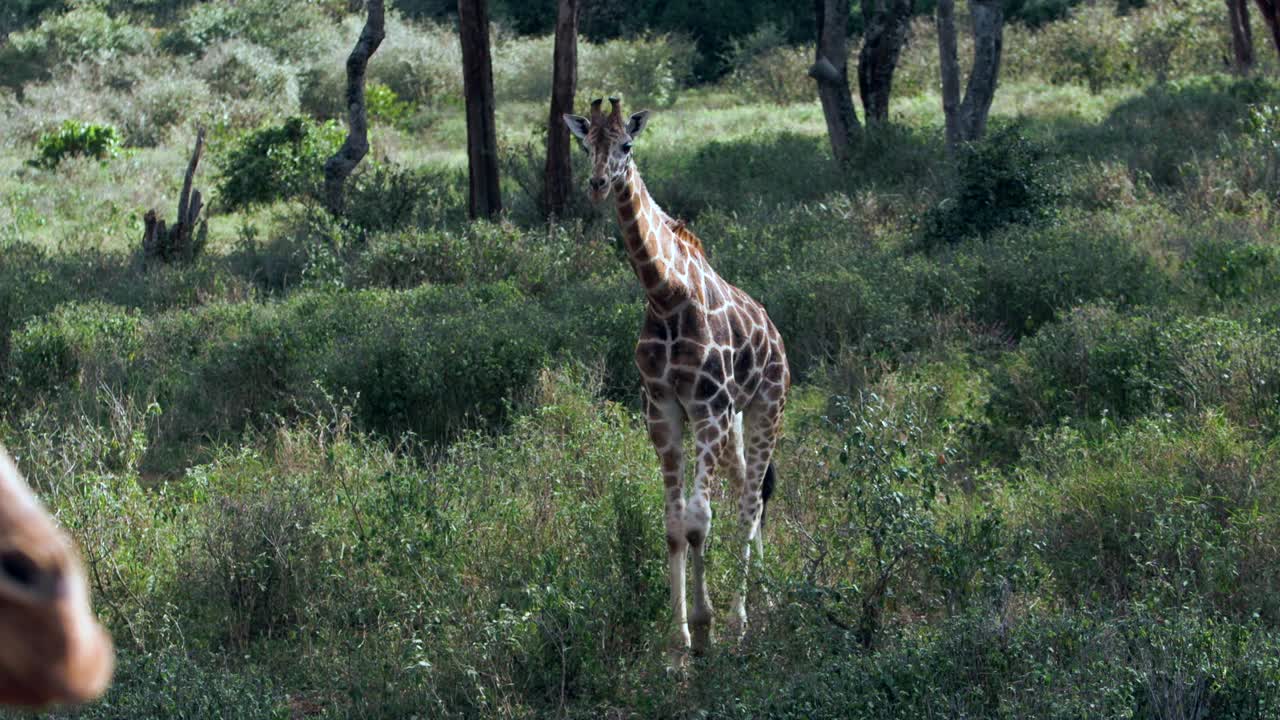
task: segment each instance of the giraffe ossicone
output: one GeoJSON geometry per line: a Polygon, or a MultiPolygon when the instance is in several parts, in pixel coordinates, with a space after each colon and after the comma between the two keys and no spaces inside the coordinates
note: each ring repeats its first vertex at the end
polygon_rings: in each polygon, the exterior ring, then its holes
{"type": "Polygon", "coordinates": [[[99,697],[105,690],[113,672],[114,654],[110,638],[95,620],[89,603],[88,590],[81,562],[69,537],[54,522],[21,477],[5,450],[0,446],[0,704],[37,707],[53,704],[81,703],[99,697]]]}
{"type": "Polygon", "coordinates": [[[590,118],[566,114],[563,120],[590,156],[589,195],[598,203],[613,194],[629,260],[647,295],[645,317],[636,349],[649,434],[658,455],[665,486],[665,518],[676,662],[682,662],[685,650],[704,651],[710,646],[713,612],[706,585],[705,550],[711,528],[710,479],[719,473],[728,479],[738,499],[738,521],[734,542],[741,569],[730,619],[731,628],[741,631],[746,623],[745,592],[752,542],[762,555],[761,530],[765,507],[777,478],[772,463],[790,378],[783,342],[762,305],[718,275],[708,261],[701,242],[683,223],[665,214],[649,194],[632,156],[632,142],[644,131],[651,113],[643,110],[623,119],[620,101],[610,97],[611,111],[605,115],[601,100],[592,101],[590,118]],[[693,437],[695,469],[692,488],[686,493],[684,440],[686,432],[693,437]],[[685,612],[686,558],[692,558],[694,610],[685,612]]]}

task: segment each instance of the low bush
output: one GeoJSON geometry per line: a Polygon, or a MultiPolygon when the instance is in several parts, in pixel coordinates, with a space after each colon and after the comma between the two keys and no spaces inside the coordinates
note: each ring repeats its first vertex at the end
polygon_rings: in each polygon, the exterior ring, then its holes
{"type": "Polygon", "coordinates": [[[227,438],[268,416],[310,410],[323,400],[323,392],[352,394],[361,426],[394,436],[411,431],[435,442],[468,427],[503,422],[512,400],[528,387],[543,365],[564,354],[590,362],[601,356],[629,356],[640,311],[631,298],[614,297],[612,304],[554,313],[509,284],[476,284],[466,289],[424,286],[404,292],[300,292],[281,304],[226,303],[139,320],[136,315],[98,306],[68,307],[50,319],[31,322],[14,336],[10,361],[19,398],[74,402],[105,386],[145,404],[153,400],[167,411],[153,428],[155,444],[182,447],[200,438],[227,438]]]}
{"type": "Polygon", "coordinates": [[[1275,533],[1275,516],[1265,510],[1280,500],[1280,459],[1272,449],[1248,442],[1248,432],[1211,412],[1188,420],[1184,428],[1162,420],[1143,421],[1098,442],[1089,442],[1077,431],[1063,430],[1029,449],[1021,490],[1032,534],[1043,539],[1041,551],[1061,594],[1087,606],[1106,607],[1137,600],[1167,606],[1203,607],[1218,615],[1246,623],[1258,619],[1272,627],[1280,618],[1280,576],[1272,570],[1280,549],[1268,539],[1275,533]]]}
{"type": "MultiPolygon", "coordinates": [[[[631,39],[615,39],[604,43],[578,42],[578,86],[583,94],[593,97],[621,96],[628,107],[638,110],[644,107],[670,107],[689,83],[697,54],[695,46],[683,37],[671,35],[647,35],[631,39]]],[[[531,102],[543,102],[551,93],[553,37],[548,36],[534,39],[511,38],[494,47],[495,92],[499,100],[531,102]]]]}
{"type": "Polygon", "coordinates": [[[63,69],[78,63],[102,66],[127,62],[130,57],[146,53],[151,47],[151,37],[144,29],[133,24],[125,17],[110,14],[101,3],[75,3],[66,12],[45,14],[35,28],[11,34],[0,50],[0,84],[17,89],[32,80],[49,78],[55,69],[63,69]]]}
{"type": "Polygon", "coordinates": [[[222,156],[217,183],[217,199],[229,210],[308,195],[317,195],[322,181],[324,162],[335,153],[345,138],[345,134],[335,122],[320,123],[299,117],[287,119],[282,125],[263,127],[235,138],[222,156]]]}
{"type": "Polygon", "coordinates": [[[191,3],[183,12],[177,23],[168,25],[160,36],[160,46],[172,53],[202,55],[208,48],[230,40],[237,40],[266,48],[278,62],[305,65],[331,52],[334,47],[345,44],[340,39],[332,6],[322,2],[297,4],[288,0],[246,0],[235,3],[191,3]]]}
{"type": "Polygon", "coordinates": [[[71,157],[87,157],[100,160],[116,157],[120,143],[120,139],[116,128],[110,125],[73,121],[67,120],[56,130],[43,133],[37,142],[36,147],[37,158],[32,163],[48,169],[54,169],[65,159],[71,157]]]}
{"type": "Polygon", "coordinates": [[[959,156],[955,189],[948,198],[927,213],[922,221],[921,248],[930,249],[973,237],[984,237],[1004,226],[1014,224],[1034,226],[1044,224],[1054,217],[1061,192],[1056,179],[1058,169],[1044,147],[1026,138],[1016,126],[993,133],[980,143],[963,148],[959,156]]]}
{"type": "Polygon", "coordinates": [[[726,62],[732,68],[729,80],[730,85],[741,93],[742,99],[775,103],[781,105],[812,101],[815,93],[812,79],[807,76],[807,69],[812,63],[812,52],[806,48],[786,45],[784,33],[774,24],[765,24],[749,35],[731,40],[726,62]]]}
{"type": "Polygon", "coordinates": [[[939,260],[957,266],[956,273],[972,284],[974,293],[969,311],[980,322],[997,324],[1016,336],[1029,334],[1075,305],[1095,301],[1109,301],[1122,308],[1158,303],[1170,297],[1169,280],[1147,253],[1119,231],[1085,217],[1042,229],[1015,226],[999,231],[984,241],[975,240],[964,244],[939,260]]]}
{"type": "Polygon", "coordinates": [[[205,81],[221,102],[219,122],[235,128],[258,125],[267,120],[283,118],[298,113],[300,93],[296,71],[292,66],[278,62],[267,49],[241,40],[228,40],[209,47],[194,67],[196,75],[205,81]]]}
{"type": "Polygon", "coordinates": [[[997,376],[991,407],[993,423],[1025,434],[1029,429],[1071,418],[1124,420],[1175,407],[1194,412],[1219,409],[1246,426],[1274,432],[1280,401],[1276,388],[1280,380],[1280,361],[1273,329],[1212,317],[1170,317],[1126,316],[1104,306],[1087,306],[1075,310],[1022,344],[997,376]]]}

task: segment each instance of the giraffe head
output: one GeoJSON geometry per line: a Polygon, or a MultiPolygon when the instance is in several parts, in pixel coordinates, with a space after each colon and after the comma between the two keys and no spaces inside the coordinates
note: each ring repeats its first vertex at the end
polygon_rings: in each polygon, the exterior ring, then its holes
{"type": "Polygon", "coordinates": [[[607,116],[601,109],[602,99],[591,102],[591,119],[565,113],[564,119],[571,133],[579,140],[590,156],[592,170],[589,182],[589,195],[593,201],[600,202],[606,198],[612,185],[624,178],[631,156],[632,141],[644,130],[650,113],[646,110],[635,113],[624,122],[622,117],[620,100],[610,97],[611,111],[607,116]]]}
{"type": "Polygon", "coordinates": [[[68,536],[58,528],[22,479],[8,455],[0,447],[0,704],[29,706],[84,702],[102,695],[111,677],[114,655],[110,638],[95,620],[89,604],[87,585],[79,558],[68,536]]]}

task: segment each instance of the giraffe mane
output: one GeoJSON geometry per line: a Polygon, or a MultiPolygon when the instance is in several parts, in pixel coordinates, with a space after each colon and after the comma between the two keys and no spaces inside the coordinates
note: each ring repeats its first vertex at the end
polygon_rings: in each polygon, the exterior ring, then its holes
{"type": "Polygon", "coordinates": [[[702,241],[693,231],[689,229],[685,220],[673,218],[668,218],[667,223],[668,229],[672,231],[676,236],[694,249],[700,254],[705,255],[705,251],[702,241]]]}

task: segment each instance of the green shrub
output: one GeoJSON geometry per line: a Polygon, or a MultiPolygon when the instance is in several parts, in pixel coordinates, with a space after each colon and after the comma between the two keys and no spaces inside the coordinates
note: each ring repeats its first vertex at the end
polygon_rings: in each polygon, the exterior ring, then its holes
{"type": "Polygon", "coordinates": [[[236,128],[260,124],[265,120],[297,114],[299,106],[299,89],[295,68],[277,61],[267,49],[241,40],[228,40],[209,48],[194,66],[197,76],[203,79],[222,102],[222,122],[236,128]]]}
{"type": "Polygon", "coordinates": [[[1044,147],[1027,139],[1016,126],[994,133],[980,143],[963,148],[959,156],[955,189],[952,194],[923,217],[920,245],[927,250],[972,237],[985,237],[996,230],[1010,224],[1037,225],[1047,223],[1056,213],[1055,205],[1061,194],[1055,178],[1059,170],[1044,147]]]}
{"type": "Polygon", "coordinates": [[[290,716],[287,699],[269,680],[271,673],[254,668],[230,667],[228,659],[205,657],[184,651],[181,647],[167,647],[153,652],[128,649],[119,652],[113,682],[104,699],[70,714],[60,711],[52,713],[50,718],[71,717],[89,720],[123,720],[141,717],[162,717],[187,720],[216,717],[234,717],[249,720],[284,720],[290,716]]]}
{"type": "Polygon", "coordinates": [[[335,153],[345,138],[343,130],[334,122],[321,123],[294,116],[278,126],[268,126],[245,133],[234,140],[221,159],[217,185],[218,199],[228,210],[316,194],[323,177],[323,163],[335,153]]]}
{"type": "Polygon", "coordinates": [[[367,161],[368,166],[355,176],[347,186],[345,219],[355,228],[368,233],[415,227],[457,227],[465,220],[467,204],[467,178],[465,172],[449,168],[409,168],[393,164],[367,161]]]}
{"type": "Polygon", "coordinates": [[[747,100],[772,102],[781,105],[812,101],[815,92],[812,79],[807,76],[807,67],[813,63],[809,48],[786,46],[784,33],[774,24],[765,24],[749,35],[731,40],[726,61],[732,69],[729,82],[747,100]]]}
{"type": "Polygon", "coordinates": [[[994,424],[1018,435],[1038,426],[1072,418],[1095,421],[1104,418],[1124,420],[1175,407],[1197,412],[1211,409],[1224,411],[1243,424],[1264,429],[1274,429],[1280,401],[1280,355],[1276,350],[1275,332],[1262,327],[1211,317],[1160,317],[1124,316],[1107,307],[1085,306],[1040,331],[1007,360],[997,379],[990,405],[994,424]]]}
{"type": "Polygon", "coordinates": [[[1263,245],[1234,237],[1207,238],[1192,247],[1186,270],[1194,282],[1207,290],[1217,300],[1228,301],[1274,294],[1277,288],[1277,267],[1280,263],[1280,250],[1273,246],[1263,245]]]}
{"type": "Polygon", "coordinates": [[[116,157],[120,143],[117,129],[110,125],[82,122],[67,120],[56,130],[46,132],[41,135],[36,146],[37,158],[32,161],[34,165],[50,169],[56,168],[63,159],[70,157],[87,157],[102,160],[116,157]]]}
{"type": "Polygon", "coordinates": [[[1274,506],[1280,492],[1280,460],[1273,450],[1248,442],[1245,431],[1212,413],[1192,418],[1183,429],[1162,420],[1142,421],[1100,442],[1088,443],[1080,433],[1067,429],[1029,450],[1022,492],[1034,495],[1026,503],[1034,535],[1043,539],[1040,551],[1063,595],[1100,608],[1137,599],[1167,607],[1201,607],[1243,623],[1257,617],[1272,627],[1280,616],[1280,576],[1269,569],[1280,549],[1264,539],[1274,532],[1275,517],[1265,509],[1274,506]]]}
{"type": "Polygon", "coordinates": [[[942,261],[955,264],[957,273],[974,285],[970,309],[972,316],[985,323],[993,323],[1016,335],[1030,334],[1071,307],[1093,301],[1109,301],[1122,308],[1158,303],[1168,297],[1168,282],[1151,257],[1121,232],[1088,221],[1066,223],[1042,229],[1014,226],[995,233],[986,240],[965,243],[942,261]]]}
{"type": "Polygon", "coordinates": [[[400,99],[390,87],[381,83],[369,83],[366,89],[366,100],[368,116],[373,121],[394,125],[399,123],[406,119],[413,109],[411,104],[400,99]]]}
{"type": "Polygon", "coordinates": [[[142,320],[138,314],[121,308],[98,303],[64,305],[48,315],[29,321],[23,329],[14,334],[12,368],[19,386],[31,392],[54,392],[71,385],[95,389],[105,379],[119,377],[136,356],[141,340],[142,320]]]}
{"type": "Polygon", "coordinates": [[[146,30],[131,23],[126,17],[110,15],[99,2],[77,3],[65,12],[45,14],[37,28],[11,34],[0,50],[0,83],[18,89],[30,80],[48,78],[55,69],[63,69],[78,62],[99,66],[128,63],[130,57],[145,53],[151,46],[151,39],[146,30]]]}
{"type": "MultiPolygon", "coordinates": [[[[674,104],[679,94],[689,83],[697,53],[692,43],[680,36],[668,35],[648,35],[630,39],[615,39],[604,43],[578,42],[578,86],[583,94],[594,96],[621,96],[628,107],[667,107],[674,104]]],[[[494,47],[495,92],[500,100],[540,102],[550,95],[552,82],[550,61],[554,39],[548,36],[534,39],[514,38],[500,43],[494,47]]],[[[461,86],[460,81],[450,89],[455,97],[461,86]]]]}
{"type": "MultiPolygon", "coordinates": [[[[463,100],[462,87],[461,50],[457,34],[450,27],[433,25],[423,26],[401,22],[392,16],[389,20],[387,37],[379,48],[376,62],[370,62],[368,81],[385,85],[400,99],[416,107],[424,108],[459,107],[463,100]]],[[[329,83],[334,98],[341,99],[344,77],[338,72],[329,83]]],[[[359,31],[360,22],[354,22],[346,29],[353,42],[359,31]]],[[[332,66],[340,71],[341,64],[332,66]]]]}
{"type": "Polygon", "coordinates": [[[343,44],[335,27],[335,20],[322,2],[295,3],[290,0],[243,0],[235,3],[191,3],[177,23],[166,27],[160,38],[160,46],[170,52],[193,55],[203,54],[207,49],[229,40],[239,40],[268,49],[279,62],[304,64],[327,55],[336,46],[343,44]]]}
{"type": "Polygon", "coordinates": [[[599,96],[621,96],[629,107],[667,107],[675,103],[680,91],[690,82],[697,56],[694,44],[683,37],[672,35],[642,36],[633,40],[617,40],[587,49],[580,54],[581,70],[578,85],[584,91],[599,96]]]}

